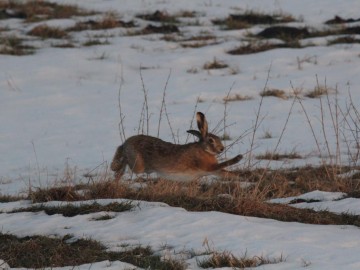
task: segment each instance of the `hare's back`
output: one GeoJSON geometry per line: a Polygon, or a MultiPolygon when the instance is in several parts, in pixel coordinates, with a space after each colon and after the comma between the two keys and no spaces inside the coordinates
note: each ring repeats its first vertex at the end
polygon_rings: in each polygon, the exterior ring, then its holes
{"type": "Polygon", "coordinates": [[[125,144],[126,151],[128,152],[129,150],[141,155],[145,160],[151,159],[170,156],[176,152],[177,145],[167,142],[155,137],[144,135],[136,135],[128,138],[125,144]]]}

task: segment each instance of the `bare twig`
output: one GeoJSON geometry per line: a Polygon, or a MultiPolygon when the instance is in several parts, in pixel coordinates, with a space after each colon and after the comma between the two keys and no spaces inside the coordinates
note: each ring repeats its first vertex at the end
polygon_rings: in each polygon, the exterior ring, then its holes
{"type": "MultiPolygon", "coordinates": [[[[230,94],[235,84],[235,82],[234,81],[230,88],[228,92],[224,101],[224,107],[223,124],[224,125],[223,132],[223,138],[226,138],[226,130],[227,126],[226,125],[227,111],[227,107],[230,94]]],[[[224,145],[226,148],[226,140],[224,140],[224,145]]],[[[226,153],[227,151],[224,152],[225,157],[226,159],[226,153]]]]}
{"type": "Polygon", "coordinates": [[[157,137],[159,137],[160,133],[160,127],[162,118],[163,110],[165,110],[166,106],[165,99],[166,95],[166,91],[170,77],[171,77],[171,70],[170,68],[169,72],[163,91],[161,106],[159,114],[159,119],[158,126],[157,137]]]}
{"type": "MultiPolygon", "coordinates": [[[[295,96],[297,101],[298,101],[304,113],[307,120],[307,122],[310,128],[311,132],[316,144],[320,157],[323,163],[325,163],[325,161],[323,158],[321,149],[320,144],[317,137],[309,116],[301,99],[299,96],[295,96]]],[[[291,82],[291,86],[295,94],[295,89],[291,82]]]]}
{"type": "Polygon", "coordinates": [[[122,112],[121,99],[121,93],[124,82],[123,76],[121,74],[120,87],[119,85],[118,96],[118,102],[119,114],[120,120],[118,125],[120,138],[122,142],[122,143],[126,140],[125,129],[124,122],[125,116],[122,112]]]}
{"type": "Polygon", "coordinates": [[[40,175],[40,168],[38,160],[38,158],[35,146],[34,141],[31,141],[33,149],[33,150],[35,157],[36,165],[37,167],[38,179],[40,185],[41,176],[40,175]]]}
{"type": "MultiPolygon", "coordinates": [[[[248,166],[250,169],[253,151],[255,140],[255,136],[258,129],[262,121],[260,116],[261,114],[261,110],[263,102],[264,96],[261,95],[261,96],[258,108],[256,114],[255,124],[254,124],[253,128],[253,132],[250,145],[249,158],[248,162],[248,166]]],[[[270,77],[270,73],[272,65],[271,63],[267,73],[267,76],[265,84],[263,90],[264,92],[267,88],[267,87],[270,77]]]]}
{"type": "MultiPolygon", "coordinates": [[[[142,88],[144,97],[144,108],[143,106],[144,112],[144,116],[146,116],[146,135],[149,135],[149,113],[148,100],[147,93],[144,82],[142,74],[142,68],[140,65],[140,76],[142,84],[142,88]]],[[[145,122],[145,119],[144,120],[145,122]]]]}

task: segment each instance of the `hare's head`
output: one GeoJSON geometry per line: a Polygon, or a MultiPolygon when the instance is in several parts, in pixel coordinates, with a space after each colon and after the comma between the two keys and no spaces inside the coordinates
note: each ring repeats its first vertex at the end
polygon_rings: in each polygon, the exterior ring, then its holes
{"type": "Polygon", "coordinates": [[[203,145],[205,151],[211,154],[216,155],[222,153],[224,149],[224,147],[219,137],[211,133],[208,133],[208,124],[204,114],[200,112],[197,112],[196,117],[199,131],[195,130],[188,130],[187,132],[194,135],[199,138],[200,143],[202,143],[202,147],[203,145]]]}

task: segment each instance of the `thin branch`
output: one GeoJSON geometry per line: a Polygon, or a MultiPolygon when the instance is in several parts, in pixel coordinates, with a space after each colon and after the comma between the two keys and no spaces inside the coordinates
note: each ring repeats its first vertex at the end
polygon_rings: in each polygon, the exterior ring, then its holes
{"type": "MultiPolygon", "coordinates": [[[[227,107],[230,94],[235,84],[235,82],[234,81],[230,88],[226,96],[224,103],[224,108],[223,123],[224,127],[223,132],[223,138],[227,137],[226,136],[226,130],[227,126],[226,125],[227,111],[227,107]]],[[[226,142],[224,139],[224,145],[226,148],[226,142]]],[[[224,152],[224,153],[226,159],[226,153],[227,151],[224,152]]]]}
{"type": "MultiPolygon", "coordinates": [[[[253,132],[250,145],[250,150],[249,154],[248,167],[250,168],[253,151],[252,151],[254,146],[255,140],[255,136],[258,129],[260,125],[259,125],[261,110],[263,102],[264,97],[265,96],[261,95],[260,101],[256,114],[256,118],[255,123],[253,128],[253,132]]],[[[267,87],[270,77],[270,73],[272,65],[271,63],[267,73],[267,76],[265,84],[263,90],[264,92],[267,88],[267,87]]]]}
{"type": "Polygon", "coordinates": [[[144,82],[142,74],[142,68],[140,65],[140,76],[142,84],[142,88],[144,97],[144,117],[146,114],[146,135],[149,135],[149,111],[148,102],[147,91],[146,91],[144,82]]]}
{"type": "Polygon", "coordinates": [[[118,103],[119,113],[120,121],[118,125],[120,138],[122,142],[122,143],[126,140],[125,129],[124,123],[125,115],[124,116],[122,112],[121,99],[121,93],[124,82],[123,76],[121,74],[120,87],[119,85],[118,96],[118,103]]]}
{"type": "Polygon", "coordinates": [[[160,127],[162,118],[163,110],[166,106],[165,99],[166,95],[166,91],[170,77],[171,77],[171,71],[172,71],[170,68],[169,72],[163,91],[161,106],[159,114],[159,118],[158,127],[157,137],[161,136],[160,135],[160,127]]]}

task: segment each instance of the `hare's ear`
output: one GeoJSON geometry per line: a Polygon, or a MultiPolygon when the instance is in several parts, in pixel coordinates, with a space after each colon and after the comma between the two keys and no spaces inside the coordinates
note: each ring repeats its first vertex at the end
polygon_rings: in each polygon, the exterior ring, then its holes
{"type": "Polygon", "coordinates": [[[196,130],[187,130],[187,132],[197,137],[201,140],[202,140],[202,136],[200,132],[196,130]]]}
{"type": "Polygon", "coordinates": [[[197,122],[198,128],[200,132],[203,139],[205,139],[207,137],[208,133],[208,124],[204,114],[200,112],[197,112],[196,118],[197,116],[197,122]]]}

